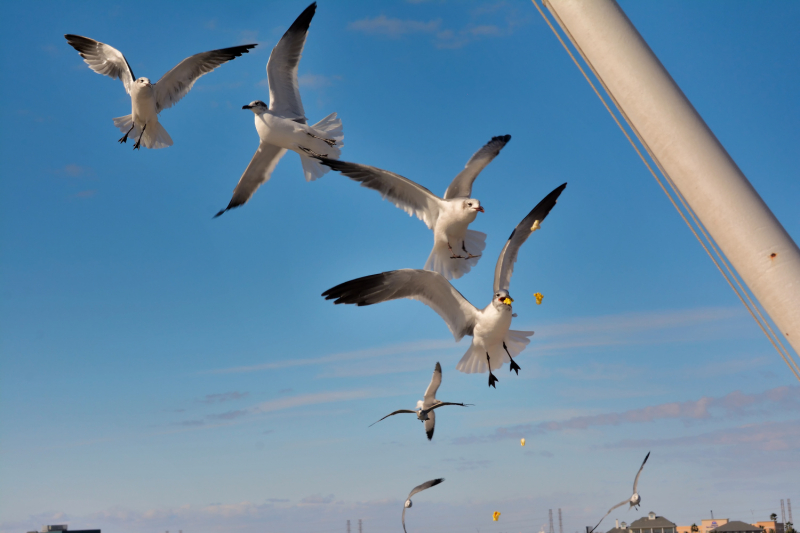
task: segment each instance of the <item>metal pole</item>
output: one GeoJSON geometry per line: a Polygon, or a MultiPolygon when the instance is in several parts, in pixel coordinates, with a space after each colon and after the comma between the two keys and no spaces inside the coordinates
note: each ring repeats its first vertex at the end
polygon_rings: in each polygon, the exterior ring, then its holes
{"type": "Polygon", "coordinates": [[[621,109],[734,268],[778,327],[780,336],[800,354],[800,250],[705,123],[624,13],[614,0],[545,0],[545,4],[574,40],[621,109]]]}

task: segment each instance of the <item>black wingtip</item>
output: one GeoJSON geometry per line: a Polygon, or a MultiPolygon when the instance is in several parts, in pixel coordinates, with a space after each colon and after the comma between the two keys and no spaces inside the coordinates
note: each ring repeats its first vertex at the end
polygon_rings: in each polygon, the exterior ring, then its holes
{"type": "Polygon", "coordinates": [[[507,135],[496,136],[492,137],[491,141],[499,141],[504,143],[504,144],[509,142],[511,138],[511,135],[505,134],[507,135]]]}
{"type": "Polygon", "coordinates": [[[228,208],[224,208],[215,214],[212,218],[217,218],[219,217],[228,210],[228,208]]]}
{"type": "Polygon", "coordinates": [[[430,429],[432,430],[426,432],[428,440],[431,441],[434,433],[434,429],[430,429]]]}
{"type": "Polygon", "coordinates": [[[651,452],[649,451],[644,460],[642,464],[643,466],[646,463],[649,457],[651,452]]]}

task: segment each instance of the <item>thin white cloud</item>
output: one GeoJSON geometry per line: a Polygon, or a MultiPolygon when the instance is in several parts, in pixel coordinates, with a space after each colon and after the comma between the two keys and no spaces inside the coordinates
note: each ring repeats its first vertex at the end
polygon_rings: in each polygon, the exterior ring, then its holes
{"type": "Polygon", "coordinates": [[[272,412],[304,406],[324,404],[375,397],[375,393],[365,390],[350,390],[348,391],[339,391],[300,395],[272,400],[261,403],[251,408],[251,412],[256,413],[263,413],[272,412]]]}
{"type": "Polygon", "coordinates": [[[233,367],[208,371],[203,373],[219,374],[238,373],[244,373],[312,365],[318,365],[359,360],[404,353],[413,353],[454,347],[452,340],[447,341],[446,340],[426,340],[396,344],[375,348],[338,353],[314,358],[302,359],[295,358],[248,366],[233,367]]]}
{"type": "Polygon", "coordinates": [[[440,19],[425,21],[421,21],[406,19],[392,18],[382,14],[372,18],[369,17],[348,23],[347,29],[357,31],[372,35],[380,35],[391,38],[398,38],[404,35],[414,33],[431,33],[436,32],[439,28],[441,23],[440,19]]]}
{"type": "Polygon", "coordinates": [[[697,400],[681,402],[672,402],[625,411],[573,417],[562,421],[548,421],[497,428],[493,434],[482,436],[472,436],[455,439],[455,444],[467,444],[520,438],[533,435],[570,430],[585,430],[593,427],[614,426],[625,424],[650,423],[658,420],[675,419],[686,421],[711,419],[712,417],[723,418],[738,418],[758,414],[760,409],[769,408],[769,412],[800,410],[800,387],[783,386],[755,394],[745,394],[738,390],[718,398],[704,397],[697,400]]]}

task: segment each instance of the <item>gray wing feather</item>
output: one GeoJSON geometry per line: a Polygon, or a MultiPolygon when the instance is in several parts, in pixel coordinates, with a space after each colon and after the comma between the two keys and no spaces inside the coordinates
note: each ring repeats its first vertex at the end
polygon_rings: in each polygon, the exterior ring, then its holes
{"type": "Polygon", "coordinates": [[[457,342],[465,335],[472,335],[479,311],[471,304],[439,273],[430,271],[411,269],[402,269],[359,278],[343,283],[324,292],[322,296],[329,300],[333,299],[335,304],[354,304],[362,306],[403,298],[418,300],[435,310],[445,321],[457,342]]]}
{"type": "Polygon", "coordinates": [[[426,188],[400,175],[375,167],[322,157],[318,157],[321,163],[359,183],[364,187],[378,191],[384,199],[391,201],[395,206],[420,219],[432,230],[440,213],[440,205],[442,200],[426,188]]]}
{"type": "Polygon", "coordinates": [[[70,45],[78,51],[81,56],[93,71],[112,78],[121,80],[127,93],[130,94],[131,88],[135,78],[131,68],[123,54],[111,46],[86,37],[66,33],[65,37],[70,45]]]}
{"type": "Polygon", "coordinates": [[[536,221],[541,222],[555,205],[559,196],[567,185],[565,182],[550,193],[516,226],[500,254],[496,265],[494,283],[494,292],[503,289],[508,290],[511,278],[520,247],[534,231],[532,227],[536,221]]]}
{"type": "Polygon", "coordinates": [[[615,509],[629,502],[629,500],[626,500],[612,507],[601,519],[597,524],[589,533],[593,533],[594,531],[607,516],[615,509]]]}
{"type": "Polygon", "coordinates": [[[402,514],[402,526],[403,524],[404,533],[407,533],[404,520],[405,515],[406,507],[404,506],[402,514]]]}
{"type": "Polygon", "coordinates": [[[650,452],[648,452],[635,478],[633,488],[633,493],[636,494],[637,492],[638,480],[641,473],[645,464],[649,458],[650,452]]]}
{"type": "Polygon", "coordinates": [[[408,498],[410,499],[413,495],[443,482],[445,478],[438,478],[426,482],[415,487],[409,494],[408,498]]]}
{"type": "Polygon", "coordinates": [[[272,172],[282,156],[286,153],[286,149],[267,143],[261,143],[248,166],[245,170],[233,192],[233,194],[228,206],[217,213],[214,218],[218,217],[226,211],[237,207],[247,202],[261,185],[270,179],[272,172]]]}
{"type": "Polygon", "coordinates": [[[433,372],[432,379],[424,395],[424,400],[432,400],[434,399],[442,380],[442,373],[441,366],[438,361],[433,372]]]}
{"type": "Polygon", "coordinates": [[[272,51],[266,67],[270,92],[270,110],[275,112],[281,116],[292,119],[303,124],[307,123],[299,91],[297,75],[299,62],[301,58],[310,23],[315,13],[316,1],[306,8],[285,33],[272,51]]]}
{"type": "Polygon", "coordinates": [[[474,154],[467,163],[464,169],[452,181],[444,195],[444,199],[449,199],[459,197],[470,197],[473,183],[480,172],[498,155],[500,151],[507,143],[511,138],[510,134],[502,136],[495,136],[485,145],[474,154]]]}
{"type": "Polygon", "coordinates": [[[431,410],[428,414],[428,419],[424,421],[424,427],[428,440],[432,440],[434,432],[435,426],[435,412],[431,410]]]}
{"type": "Polygon", "coordinates": [[[212,71],[220,65],[246,53],[251,49],[257,46],[256,43],[228,48],[214,50],[193,55],[185,59],[167,73],[154,86],[157,113],[172,106],[184,97],[200,77],[212,71]]]}
{"type": "Polygon", "coordinates": [[[407,413],[416,414],[416,411],[412,410],[397,410],[383,417],[374,423],[369,426],[370,427],[387,418],[394,415],[401,413],[407,413]]]}

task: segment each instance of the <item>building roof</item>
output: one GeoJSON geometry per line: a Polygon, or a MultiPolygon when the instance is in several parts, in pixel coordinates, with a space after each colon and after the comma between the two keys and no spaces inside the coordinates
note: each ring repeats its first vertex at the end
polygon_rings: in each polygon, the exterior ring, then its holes
{"type": "Polygon", "coordinates": [[[728,523],[710,531],[720,533],[749,532],[756,532],[761,533],[763,530],[760,528],[751,524],[740,521],[729,521],[728,523]]]}
{"type": "Polygon", "coordinates": [[[611,529],[606,533],[631,533],[629,529],[627,528],[617,527],[615,527],[611,529]]]}
{"type": "MultiPolygon", "coordinates": [[[[660,516],[655,516],[652,512],[647,516],[643,517],[633,522],[629,525],[629,529],[653,528],[676,527],[676,524],[660,516]],[[651,518],[652,515],[655,518],[651,518]]],[[[713,531],[720,531],[717,529],[713,531]]]]}

